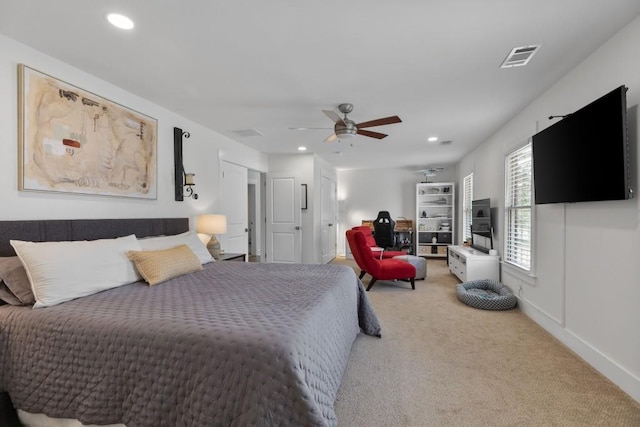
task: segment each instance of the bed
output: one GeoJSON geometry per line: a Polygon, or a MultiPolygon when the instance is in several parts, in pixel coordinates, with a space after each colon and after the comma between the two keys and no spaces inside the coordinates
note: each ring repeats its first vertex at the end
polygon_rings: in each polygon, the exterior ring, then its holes
{"type": "MultiPolygon", "coordinates": [[[[334,403],[353,342],[360,332],[380,337],[380,327],[363,287],[351,268],[333,265],[296,265],[217,262],[205,264],[202,269],[150,287],[143,280],[45,308],[0,305],[0,390],[20,410],[61,418],[76,419],[86,424],[124,424],[128,426],[206,426],[221,425],[244,426],[279,425],[314,426],[337,425],[334,403]]],[[[189,229],[187,218],[168,219],[36,221],[0,221],[0,257],[14,255],[8,239],[38,241],[90,240],[123,236],[132,233],[139,237],[179,234],[189,229]]]]}

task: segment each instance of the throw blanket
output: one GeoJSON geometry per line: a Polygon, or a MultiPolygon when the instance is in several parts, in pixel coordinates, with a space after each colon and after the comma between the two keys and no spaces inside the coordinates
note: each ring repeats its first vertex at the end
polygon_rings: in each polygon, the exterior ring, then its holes
{"type": "Polygon", "coordinates": [[[123,423],[129,426],[185,426],[336,425],[334,402],[353,342],[361,329],[369,335],[380,336],[380,327],[361,283],[349,267],[330,265],[296,265],[218,262],[205,265],[205,269],[152,287],[139,282],[44,309],[8,306],[0,307],[0,391],[8,391],[15,406],[29,412],[99,424],[123,423]]]}

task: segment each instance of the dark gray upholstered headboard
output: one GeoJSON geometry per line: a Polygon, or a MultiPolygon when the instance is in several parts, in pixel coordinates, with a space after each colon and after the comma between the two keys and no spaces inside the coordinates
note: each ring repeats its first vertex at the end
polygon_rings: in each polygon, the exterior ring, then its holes
{"type": "Polygon", "coordinates": [[[8,241],[13,240],[21,240],[38,242],[43,241],[93,240],[98,239],[119,237],[134,234],[138,237],[179,234],[189,230],[189,218],[136,218],[134,219],[87,219],[65,220],[34,220],[0,221],[0,257],[12,256],[16,254],[8,241]]]}

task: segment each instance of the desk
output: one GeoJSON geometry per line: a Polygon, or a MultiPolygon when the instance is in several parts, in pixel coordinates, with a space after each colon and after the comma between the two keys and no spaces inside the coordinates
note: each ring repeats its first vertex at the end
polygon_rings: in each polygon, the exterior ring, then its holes
{"type": "Polygon", "coordinates": [[[220,255],[216,261],[236,261],[245,262],[246,260],[246,254],[242,253],[223,253],[225,254],[220,254],[220,255]]]}
{"type": "MultiPolygon", "coordinates": [[[[414,224],[413,220],[397,219],[395,223],[394,233],[396,237],[396,250],[406,250],[408,254],[413,254],[413,238],[414,224]]],[[[369,226],[371,229],[373,234],[375,235],[374,228],[374,220],[362,220],[362,226],[369,226]]]]}

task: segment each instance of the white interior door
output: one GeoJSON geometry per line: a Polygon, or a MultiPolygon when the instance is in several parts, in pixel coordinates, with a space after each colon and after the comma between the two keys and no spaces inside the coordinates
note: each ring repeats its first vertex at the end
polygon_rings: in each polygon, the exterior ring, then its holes
{"type": "Polygon", "coordinates": [[[248,254],[248,187],[247,180],[248,172],[247,168],[229,162],[221,161],[221,212],[227,216],[227,232],[222,238],[222,249],[228,253],[241,253],[248,254]]]}
{"type": "Polygon", "coordinates": [[[299,177],[294,174],[286,173],[268,173],[267,178],[267,195],[266,200],[267,204],[266,221],[266,245],[265,258],[267,262],[286,263],[301,263],[302,258],[301,231],[301,187],[299,177]]]}
{"type": "Polygon", "coordinates": [[[336,182],[328,177],[322,176],[321,181],[321,231],[322,253],[322,262],[327,263],[336,257],[336,235],[337,231],[336,222],[337,209],[336,182]]]}

